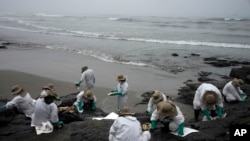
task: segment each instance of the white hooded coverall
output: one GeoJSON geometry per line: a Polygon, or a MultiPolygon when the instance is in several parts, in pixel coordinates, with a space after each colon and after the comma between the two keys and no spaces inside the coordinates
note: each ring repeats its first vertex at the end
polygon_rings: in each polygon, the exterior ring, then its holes
{"type": "Polygon", "coordinates": [[[215,86],[211,84],[205,83],[204,83],[200,85],[197,89],[195,93],[195,94],[193,102],[193,106],[194,110],[198,110],[201,109],[202,111],[206,109],[215,110],[215,106],[209,107],[208,108],[204,102],[203,103],[203,98],[206,91],[211,91],[216,92],[214,93],[218,96],[218,100],[216,104],[216,105],[222,108],[223,108],[223,104],[222,97],[220,90],[215,86]]]}
{"type": "MultiPolygon", "coordinates": [[[[152,111],[153,112],[155,110],[158,103],[154,103],[152,96],[149,100],[147,108],[147,111],[152,111]]],[[[161,93],[161,94],[163,98],[163,100],[159,102],[166,101],[167,101],[166,95],[163,93],[161,93]]]]}
{"type": "Polygon", "coordinates": [[[94,87],[95,81],[94,71],[92,69],[88,69],[82,73],[80,81],[81,79],[82,82],[85,81],[85,86],[86,84],[87,89],[92,89],[94,87]]]}
{"type": "MultiPolygon", "coordinates": [[[[90,102],[90,100],[88,100],[88,99],[84,97],[84,91],[82,91],[78,93],[76,97],[77,97],[76,102],[73,104],[77,105],[77,102],[82,102],[83,105],[90,102]]],[[[95,95],[93,95],[93,99],[94,97],[93,102],[96,103],[97,99],[95,95]]]]}
{"type": "Polygon", "coordinates": [[[31,117],[34,112],[34,106],[35,100],[31,98],[30,94],[28,93],[27,92],[25,96],[22,96],[18,95],[14,97],[11,101],[7,102],[6,106],[7,108],[11,108],[15,107],[17,108],[19,112],[24,113],[26,117],[31,117]]]}
{"type": "Polygon", "coordinates": [[[237,100],[240,101],[242,99],[241,96],[240,96],[243,91],[239,88],[241,87],[235,87],[232,83],[232,81],[228,82],[224,87],[223,90],[223,94],[228,102],[237,101],[237,100]]]}
{"type": "Polygon", "coordinates": [[[119,82],[117,86],[117,90],[120,92],[122,92],[122,95],[118,95],[117,98],[117,109],[120,111],[127,102],[128,97],[127,99],[128,88],[128,84],[126,81],[122,83],[119,82]]]}
{"type": "Polygon", "coordinates": [[[36,102],[35,107],[34,114],[32,118],[31,124],[36,126],[40,126],[43,122],[45,122],[49,121],[53,123],[57,122],[59,120],[58,117],[58,109],[55,103],[46,104],[43,98],[39,98],[36,102]]]}
{"type": "Polygon", "coordinates": [[[149,141],[151,137],[151,135],[149,131],[142,131],[141,125],[139,121],[138,121],[136,117],[130,116],[120,116],[122,117],[118,117],[113,123],[110,129],[109,136],[109,141],[149,141]]]}
{"type": "MultiPolygon", "coordinates": [[[[180,124],[183,123],[184,123],[185,119],[182,112],[180,111],[179,107],[175,105],[176,106],[177,114],[177,115],[173,117],[167,118],[169,121],[169,130],[173,132],[177,131],[177,128],[178,130],[180,124]]],[[[157,109],[155,110],[154,111],[151,116],[151,119],[149,120],[154,121],[158,121],[156,120],[165,121],[163,120],[167,117],[160,117],[158,113],[157,109]]]]}

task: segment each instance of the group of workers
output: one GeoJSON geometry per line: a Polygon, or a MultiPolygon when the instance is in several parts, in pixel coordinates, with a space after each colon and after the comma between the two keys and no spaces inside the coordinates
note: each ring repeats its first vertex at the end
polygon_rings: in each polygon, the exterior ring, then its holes
{"type": "MultiPolygon", "coordinates": [[[[110,128],[109,135],[109,140],[114,141],[118,140],[127,141],[135,140],[140,141],[149,141],[151,137],[150,131],[155,131],[158,122],[160,122],[164,125],[164,129],[170,132],[176,132],[180,136],[184,134],[184,126],[185,118],[180,108],[176,104],[166,97],[166,96],[162,91],[155,90],[149,100],[146,111],[150,117],[151,122],[148,128],[144,128],[134,115],[135,113],[131,112],[129,107],[126,106],[127,100],[128,88],[127,77],[123,75],[117,75],[117,82],[118,80],[117,88],[111,91],[110,95],[117,95],[117,111],[120,116],[115,120],[110,128]]],[[[11,92],[15,97],[0,108],[10,108],[15,107],[27,117],[31,119],[31,125],[38,126],[45,122],[51,122],[55,127],[60,128],[63,126],[63,122],[59,120],[58,113],[58,108],[55,102],[58,98],[55,90],[53,84],[48,84],[43,87],[40,95],[37,99],[33,99],[28,92],[25,91],[21,86],[17,85],[13,86],[11,92]]],[[[202,83],[195,92],[193,101],[194,117],[195,121],[199,121],[199,114],[202,112],[204,116],[203,120],[212,120],[216,117],[223,117],[223,101],[232,102],[237,101],[244,102],[248,95],[242,91],[240,87],[244,82],[240,79],[235,78],[226,84],[221,92],[215,85],[208,83],[202,83]]],[[[86,66],[81,68],[81,77],[80,81],[75,83],[76,87],[80,87],[81,83],[85,81],[86,90],[79,91],[76,97],[76,100],[73,105],[74,105],[79,113],[83,112],[85,107],[89,107],[92,111],[96,109],[96,103],[97,99],[91,90],[94,88],[95,80],[94,71],[86,66]]]]}
{"type": "Polygon", "coordinates": [[[56,104],[55,103],[56,99],[58,99],[56,92],[54,88],[53,84],[49,84],[43,87],[42,86],[42,91],[37,99],[33,99],[28,92],[23,89],[20,85],[14,85],[11,90],[11,93],[15,96],[12,100],[1,106],[2,109],[13,108],[17,108],[18,112],[23,113],[27,118],[31,119],[31,126],[39,126],[48,121],[50,121],[54,126],[55,127],[61,128],[64,122],[60,121],[59,122],[58,113],[58,109],[56,104]]]}

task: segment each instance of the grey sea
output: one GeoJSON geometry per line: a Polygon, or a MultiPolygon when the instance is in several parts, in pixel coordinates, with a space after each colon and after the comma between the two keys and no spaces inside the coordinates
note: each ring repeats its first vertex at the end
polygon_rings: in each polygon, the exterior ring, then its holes
{"type": "MultiPolygon", "coordinates": [[[[32,47],[45,48],[56,51],[64,51],[79,55],[86,55],[91,56],[106,62],[159,68],[166,69],[170,66],[172,67],[178,67],[178,63],[182,61],[187,56],[191,54],[198,54],[204,57],[216,57],[240,59],[249,59],[250,49],[250,19],[218,18],[195,19],[183,18],[157,17],[132,17],[114,16],[110,17],[100,16],[78,16],[50,15],[42,13],[38,13],[23,15],[11,13],[0,13],[0,40],[8,40],[24,44],[33,44],[32,47]],[[175,53],[179,55],[179,57],[168,58],[175,53]]],[[[188,68],[193,66],[182,66],[188,68]]]]}

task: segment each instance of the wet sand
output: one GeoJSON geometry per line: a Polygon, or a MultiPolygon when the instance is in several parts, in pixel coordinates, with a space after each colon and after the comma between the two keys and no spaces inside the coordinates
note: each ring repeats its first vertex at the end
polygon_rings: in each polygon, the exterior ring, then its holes
{"type": "MultiPolygon", "coordinates": [[[[141,94],[148,91],[159,90],[174,98],[177,96],[178,90],[180,87],[184,86],[183,82],[190,80],[197,80],[197,72],[201,70],[192,71],[194,70],[187,70],[177,74],[169,73],[160,69],[128,65],[124,65],[116,63],[109,63],[87,56],[75,54],[68,52],[60,52],[52,50],[40,48],[24,47],[20,48],[16,46],[11,45],[6,49],[0,49],[0,80],[1,84],[0,89],[0,97],[11,99],[12,97],[10,90],[13,85],[19,84],[25,88],[34,98],[39,95],[42,87],[48,83],[53,83],[59,96],[63,96],[72,93],[76,92],[76,88],[74,86],[74,82],[79,81],[81,75],[80,71],[81,67],[86,65],[95,71],[96,80],[96,84],[93,90],[98,99],[97,106],[104,110],[106,112],[110,112],[115,111],[116,105],[116,96],[107,96],[107,93],[116,88],[117,83],[116,79],[117,75],[123,74],[127,76],[127,80],[129,85],[129,93],[127,106],[131,107],[136,112],[145,112],[147,104],[134,106],[142,100],[141,94]]],[[[182,108],[185,115],[190,115],[191,107],[180,103],[176,103],[182,108]]]]}

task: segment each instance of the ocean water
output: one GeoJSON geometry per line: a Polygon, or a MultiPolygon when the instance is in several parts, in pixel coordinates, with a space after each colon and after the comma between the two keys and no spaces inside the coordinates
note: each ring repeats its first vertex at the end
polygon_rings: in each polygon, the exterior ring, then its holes
{"type": "MultiPolygon", "coordinates": [[[[179,67],[178,64],[183,63],[188,57],[191,60],[197,58],[191,56],[192,53],[199,54],[201,58],[209,57],[232,58],[242,60],[249,60],[250,48],[250,19],[239,19],[221,18],[199,19],[181,18],[159,17],[126,17],[118,16],[114,17],[94,16],[96,17],[80,16],[48,15],[43,13],[36,13],[28,15],[24,15],[9,13],[0,13],[0,38],[5,37],[14,41],[25,43],[33,43],[38,45],[34,47],[40,47],[58,51],[64,51],[82,55],[88,55],[106,62],[115,63],[121,63],[127,65],[132,65],[161,68],[167,70],[168,67],[179,67]],[[173,57],[172,53],[177,53],[179,57],[173,57]]],[[[181,66],[188,68],[194,67],[189,62],[187,66],[181,66]]]]}

